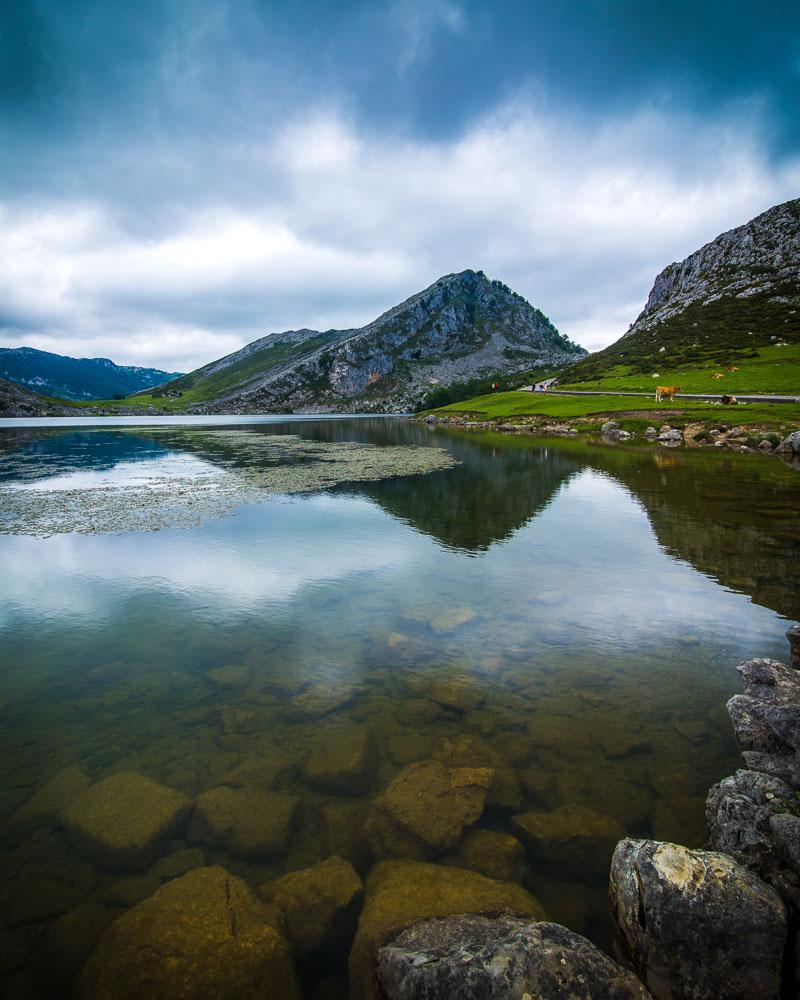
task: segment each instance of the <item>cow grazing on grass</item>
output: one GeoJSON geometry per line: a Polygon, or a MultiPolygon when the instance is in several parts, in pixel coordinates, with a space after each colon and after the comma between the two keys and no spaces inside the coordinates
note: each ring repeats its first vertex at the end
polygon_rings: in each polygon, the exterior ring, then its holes
{"type": "Polygon", "coordinates": [[[681,387],[677,386],[657,386],[655,398],[657,402],[664,400],[670,400],[674,399],[675,395],[679,392],[681,387]]]}

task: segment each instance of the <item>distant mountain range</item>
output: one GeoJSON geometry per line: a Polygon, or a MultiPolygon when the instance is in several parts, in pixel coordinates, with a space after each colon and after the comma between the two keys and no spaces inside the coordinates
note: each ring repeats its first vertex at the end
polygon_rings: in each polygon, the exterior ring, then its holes
{"type": "Polygon", "coordinates": [[[646,373],[663,366],[696,365],[708,360],[723,364],[728,353],[800,340],[800,198],[773,207],[743,225],[722,234],[682,261],[668,265],[656,278],[644,309],[620,340],[569,369],[568,379],[600,377],[618,364],[630,366],[633,373],[646,373]]]}
{"type": "Polygon", "coordinates": [[[230,355],[175,380],[152,393],[156,397],[179,400],[188,412],[264,412],[294,410],[381,412],[412,409],[436,386],[487,376],[526,371],[536,366],[563,366],[587,353],[560,334],[547,317],[500,281],[490,279],[481,271],[468,270],[443,277],[362,328],[321,332],[304,329],[269,335],[230,355]]]}
{"type": "Polygon", "coordinates": [[[157,369],[117,365],[106,358],[78,359],[25,347],[10,349],[0,347],[0,377],[42,395],[77,401],[110,399],[127,396],[142,390],[153,388],[181,374],[165,372],[157,369]]]}

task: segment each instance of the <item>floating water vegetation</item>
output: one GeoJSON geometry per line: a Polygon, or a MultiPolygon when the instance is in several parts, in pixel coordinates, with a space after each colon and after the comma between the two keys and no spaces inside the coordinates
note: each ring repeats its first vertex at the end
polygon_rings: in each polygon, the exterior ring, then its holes
{"type": "Polygon", "coordinates": [[[428,473],[452,467],[456,462],[445,449],[411,446],[380,446],[351,442],[323,442],[306,440],[294,435],[267,435],[250,431],[199,431],[162,427],[119,431],[161,442],[169,449],[179,449],[183,462],[165,463],[163,453],[131,464],[124,456],[119,464],[107,466],[88,481],[69,460],[48,464],[46,477],[19,452],[0,457],[0,533],[42,536],[64,533],[102,534],[196,526],[211,518],[228,516],[244,504],[261,501],[275,495],[311,492],[344,484],[428,473]]]}

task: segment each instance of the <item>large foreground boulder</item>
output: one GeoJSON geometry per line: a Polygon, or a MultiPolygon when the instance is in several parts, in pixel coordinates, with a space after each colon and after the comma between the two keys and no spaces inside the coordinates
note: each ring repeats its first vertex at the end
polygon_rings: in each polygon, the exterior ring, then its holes
{"type": "Polygon", "coordinates": [[[352,866],[341,857],[333,856],[308,868],[292,872],[264,884],[259,890],[263,898],[277,906],[283,914],[285,930],[296,955],[305,956],[324,950],[335,951],[335,946],[351,936],[356,924],[357,908],[364,891],[364,885],[352,866]]]}
{"type": "Polygon", "coordinates": [[[297,1000],[300,996],[286,942],[275,926],[270,910],[254,896],[247,884],[218,867],[197,869],[163,886],[154,895],[120,917],[108,928],[77,979],[75,994],[77,1000],[165,1000],[244,1000],[268,996],[273,1000],[297,1000]]]}
{"type": "Polygon", "coordinates": [[[474,824],[481,815],[494,774],[491,768],[450,768],[438,761],[431,760],[410,764],[399,773],[383,794],[373,802],[364,827],[365,840],[376,858],[404,857],[420,859],[431,858],[453,847],[460,839],[464,829],[474,824]]]}
{"type": "Polygon", "coordinates": [[[650,996],[635,975],[619,966],[583,937],[557,924],[531,921],[525,918],[504,916],[459,915],[446,918],[423,921],[405,931],[378,952],[377,974],[380,996],[386,1000],[428,1000],[435,997],[450,1000],[505,1000],[527,996],[542,1000],[563,1000],[568,997],[589,997],[593,1000],[644,1000],[650,996]]]}
{"type": "Polygon", "coordinates": [[[375,983],[375,965],[379,948],[391,941],[405,929],[423,919],[469,913],[489,914],[508,913],[531,917],[537,920],[545,919],[541,903],[520,886],[492,880],[470,871],[407,860],[379,862],[371,871],[366,884],[366,897],[349,961],[352,1000],[373,1000],[377,995],[375,983]]]}
{"type": "Polygon", "coordinates": [[[85,789],[60,814],[60,819],[78,846],[93,863],[110,868],[140,870],[151,864],[168,841],[183,832],[191,807],[191,801],[186,795],[135,772],[119,772],[85,789]]]}
{"type": "Polygon", "coordinates": [[[782,959],[786,937],[786,913],[780,898],[773,889],[726,855],[707,851],[693,851],[675,844],[627,839],[619,843],[612,861],[610,881],[611,909],[623,945],[642,979],[657,1000],[746,1000],[778,998],[780,988],[782,959]]]}
{"type": "Polygon", "coordinates": [[[226,849],[232,854],[245,858],[268,859],[283,853],[286,849],[299,799],[285,794],[248,788],[239,789],[222,786],[202,793],[198,796],[186,838],[191,842],[226,849]]]}

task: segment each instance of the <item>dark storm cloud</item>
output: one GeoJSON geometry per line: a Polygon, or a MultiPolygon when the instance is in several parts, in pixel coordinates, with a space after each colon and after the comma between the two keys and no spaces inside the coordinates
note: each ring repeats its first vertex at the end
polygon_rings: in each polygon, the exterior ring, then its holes
{"type": "Polygon", "coordinates": [[[304,3],[69,0],[9,0],[0,18],[0,248],[7,265],[0,279],[1,341],[186,368],[277,327],[355,325],[448,270],[481,266],[530,297],[572,336],[592,346],[616,337],[634,316],[657,269],[798,189],[799,8],[779,3],[470,3],[406,0],[385,4],[313,2],[304,3]]]}

